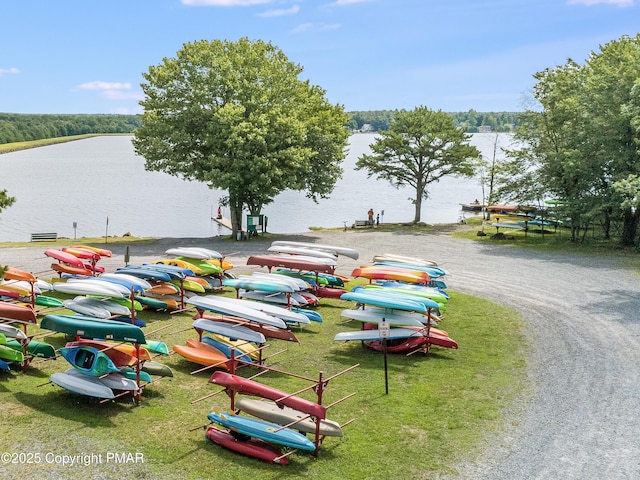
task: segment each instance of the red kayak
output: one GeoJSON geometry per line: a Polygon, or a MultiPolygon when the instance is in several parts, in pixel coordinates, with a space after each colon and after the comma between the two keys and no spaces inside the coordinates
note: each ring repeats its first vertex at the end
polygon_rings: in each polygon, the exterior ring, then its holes
{"type": "Polygon", "coordinates": [[[292,258],[288,258],[280,256],[259,255],[257,256],[250,256],[247,261],[247,265],[256,265],[270,268],[275,267],[299,270],[306,270],[316,272],[333,273],[335,267],[327,264],[313,262],[302,259],[296,259],[294,255],[290,256],[292,258]]]}
{"type": "Polygon", "coordinates": [[[228,431],[221,430],[215,427],[208,427],[205,434],[206,439],[236,452],[268,462],[283,465],[288,464],[288,457],[284,456],[280,450],[268,443],[251,437],[245,440],[240,439],[235,437],[228,431]]]}
{"type": "Polygon", "coordinates": [[[34,309],[30,306],[11,303],[0,301],[0,319],[8,320],[12,322],[16,322],[28,324],[30,323],[37,324],[37,317],[34,309]]]}
{"type": "Polygon", "coordinates": [[[324,298],[335,298],[339,299],[342,294],[346,293],[346,290],[340,288],[324,287],[319,287],[315,289],[314,293],[317,297],[324,298]]]}
{"type": "Polygon", "coordinates": [[[75,256],[69,253],[59,250],[50,248],[45,250],[44,254],[54,259],[67,264],[79,267],[83,266],[82,260],[75,256]]]}
{"type": "Polygon", "coordinates": [[[302,398],[296,396],[292,396],[288,393],[246,378],[240,377],[236,375],[216,370],[210,378],[209,382],[222,386],[237,393],[257,396],[275,401],[299,411],[313,416],[321,420],[326,419],[326,407],[302,398]]]}

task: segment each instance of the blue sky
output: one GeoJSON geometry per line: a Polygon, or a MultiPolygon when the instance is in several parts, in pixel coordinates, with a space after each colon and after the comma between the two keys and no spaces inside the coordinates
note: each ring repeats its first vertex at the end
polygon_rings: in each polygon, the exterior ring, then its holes
{"type": "Polygon", "coordinates": [[[142,73],[166,57],[174,57],[185,43],[200,40],[251,38],[270,41],[304,69],[302,77],[325,89],[328,100],[344,105],[346,110],[409,109],[422,105],[446,111],[522,111],[536,72],[565,63],[568,57],[581,63],[602,44],[640,32],[640,0],[57,0],[0,0],[0,112],[23,113],[140,113],[142,73]]]}

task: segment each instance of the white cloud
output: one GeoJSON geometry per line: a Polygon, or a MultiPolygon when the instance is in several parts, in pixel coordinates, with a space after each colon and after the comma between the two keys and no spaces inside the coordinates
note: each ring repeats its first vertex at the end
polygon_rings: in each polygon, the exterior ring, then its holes
{"type": "Polygon", "coordinates": [[[193,6],[206,6],[223,7],[246,6],[257,5],[262,4],[269,3],[273,0],[181,0],[184,5],[193,6]]]}
{"type": "Polygon", "coordinates": [[[298,13],[300,9],[299,5],[296,4],[291,7],[287,9],[277,9],[269,10],[259,14],[258,15],[262,17],[274,17],[281,16],[290,15],[298,13]]]}
{"type": "Polygon", "coordinates": [[[635,0],[568,0],[568,5],[586,5],[588,6],[600,4],[610,4],[615,5],[621,7],[629,7],[635,5],[635,0]]]}
{"type": "Polygon", "coordinates": [[[299,25],[291,31],[293,33],[316,32],[328,31],[331,30],[335,30],[341,28],[341,24],[316,24],[308,22],[309,23],[304,23],[299,25]]]}
{"type": "Polygon", "coordinates": [[[105,91],[122,90],[126,90],[131,89],[131,83],[110,82],[96,81],[80,84],[77,88],[84,90],[101,90],[105,91]]]}
{"type": "Polygon", "coordinates": [[[101,96],[109,100],[134,100],[138,101],[143,98],[142,91],[132,91],[132,85],[127,82],[115,82],[93,81],[78,85],[79,90],[98,91],[101,96]]]}
{"type": "Polygon", "coordinates": [[[17,74],[21,72],[16,68],[14,67],[11,68],[7,69],[0,69],[0,77],[1,77],[8,74],[17,74]]]}
{"type": "Polygon", "coordinates": [[[335,1],[330,3],[326,6],[344,6],[361,3],[367,3],[371,1],[372,0],[337,0],[335,1]]]}

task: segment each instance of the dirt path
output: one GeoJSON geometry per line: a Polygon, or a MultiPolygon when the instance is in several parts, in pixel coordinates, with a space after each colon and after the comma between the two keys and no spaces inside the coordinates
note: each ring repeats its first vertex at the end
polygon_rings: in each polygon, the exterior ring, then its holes
{"type": "MultiPolygon", "coordinates": [[[[487,298],[516,309],[526,318],[532,347],[529,363],[530,396],[521,400],[508,414],[505,429],[487,440],[478,458],[456,466],[462,478],[518,479],[543,478],[640,478],[640,344],[640,283],[636,274],[625,268],[621,260],[525,251],[502,245],[458,240],[445,235],[350,230],[314,232],[287,238],[356,248],[361,252],[360,260],[340,259],[339,273],[349,274],[353,267],[370,262],[374,254],[387,252],[434,259],[450,272],[446,280],[450,289],[487,298]]],[[[230,242],[217,239],[163,239],[148,245],[135,244],[130,247],[131,263],[140,263],[161,257],[167,248],[180,245],[206,246],[227,254],[239,273],[250,270],[245,264],[247,255],[265,253],[269,242],[230,242]]],[[[42,253],[44,248],[0,249],[0,263],[40,273],[48,270],[50,262],[42,253]]],[[[124,246],[115,246],[113,258],[101,262],[109,271],[123,264],[124,246]]]]}

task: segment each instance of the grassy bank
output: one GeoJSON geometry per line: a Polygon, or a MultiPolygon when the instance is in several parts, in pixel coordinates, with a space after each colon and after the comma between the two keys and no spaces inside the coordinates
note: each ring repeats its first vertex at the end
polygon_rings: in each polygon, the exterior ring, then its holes
{"type": "Polygon", "coordinates": [[[85,134],[81,135],[69,136],[21,142],[16,142],[4,144],[0,144],[0,154],[13,152],[21,150],[46,146],[78,140],[80,140],[97,136],[103,136],[108,134],[85,134]]]}
{"type": "MultiPolygon", "coordinates": [[[[359,328],[355,322],[345,323],[339,312],[354,305],[340,300],[324,300],[318,311],[325,319],[296,331],[301,344],[272,341],[266,353],[275,356],[267,362],[282,370],[316,379],[321,370],[327,377],[359,363],[355,369],[329,382],[322,404],[329,404],[353,392],[357,395],[329,409],[329,417],[341,423],[356,418],[345,430],[344,439],[327,438],[318,459],[307,453],[294,453],[288,466],[269,465],[205,443],[201,427],[212,408],[225,409],[230,405],[225,394],[191,405],[192,401],[218,389],[207,382],[210,373],[189,374],[198,367],[177,355],[157,359],[172,367],[174,375],[144,389],[141,406],[135,408],[127,398],[103,404],[86,397],[79,397],[46,383],[50,374],[70,368],[64,359],[37,363],[25,373],[0,374],[0,404],[5,416],[0,445],[2,451],[61,455],[104,454],[108,452],[143,453],[144,463],[121,465],[107,463],[68,467],[54,464],[9,465],[8,475],[68,478],[90,475],[94,478],[223,478],[228,479],[298,477],[330,479],[357,478],[431,478],[453,471],[451,466],[472,450],[487,433],[501,427],[501,410],[521,391],[526,349],[521,320],[514,312],[487,301],[453,292],[442,327],[460,344],[460,350],[433,349],[430,355],[389,355],[389,392],[386,396],[382,354],[362,347],[358,342],[333,343],[336,332],[359,328]]],[[[195,337],[190,314],[144,313],[139,316],[148,323],[147,332],[171,325],[147,337],[164,341],[170,346],[195,337]]],[[[307,386],[309,382],[275,373],[262,374],[259,381],[292,392],[307,386]]],[[[67,339],[57,333],[46,340],[60,348],[67,339]]],[[[241,375],[253,375],[257,370],[249,366],[241,375]]]]}

